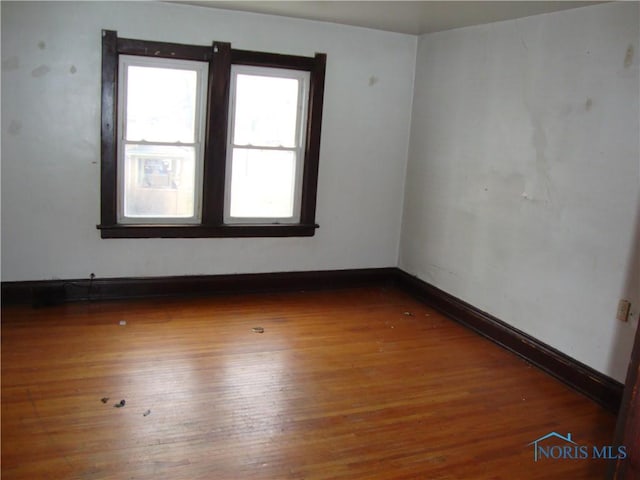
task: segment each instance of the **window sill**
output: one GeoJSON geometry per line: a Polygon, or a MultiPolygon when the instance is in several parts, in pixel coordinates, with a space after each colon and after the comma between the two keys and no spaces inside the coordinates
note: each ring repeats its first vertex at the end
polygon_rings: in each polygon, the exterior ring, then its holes
{"type": "Polygon", "coordinates": [[[101,238],[221,238],[272,237],[312,237],[319,226],[315,224],[267,224],[249,225],[245,224],[210,226],[195,225],[96,225],[101,233],[101,238]]]}

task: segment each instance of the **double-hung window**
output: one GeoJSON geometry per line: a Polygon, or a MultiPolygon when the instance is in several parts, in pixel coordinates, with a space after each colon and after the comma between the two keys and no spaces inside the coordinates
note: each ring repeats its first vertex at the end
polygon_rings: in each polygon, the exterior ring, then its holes
{"type": "Polygon", "coordinates": [[[117,169],[118,213],[118,222],[122,224],[161,224],[169,221],[178,224],[197,224],[201,222],[202,186],[201,180],[203,170],[204,148],[206,84],[208,65],[203,62],[149,58],[123,55],[119,58],[118,137],[117,169]]]}
{"type": "Polygon", "coordinates": [[[309,72],[235,65],[231,69],[231,95],[232,103],[230,108],[226,171],[225,223],[240,223],[248,221],[266,222],[298,223],[300,218],[300,195],[304,154],[304,120],[306,113],[305,96],[308,92],[309,72]]]}
{"type": "Polygon", "coordinates": [[[98,226],[103,238],[178,237],[312,236],[318,226],[315,222],[315,210],[326,55],[304,57],[230,49],[229,43],[215,42],[209,47],[117,38],[116,32],[103,30],[102,101],[101,222],[98,226]]]}

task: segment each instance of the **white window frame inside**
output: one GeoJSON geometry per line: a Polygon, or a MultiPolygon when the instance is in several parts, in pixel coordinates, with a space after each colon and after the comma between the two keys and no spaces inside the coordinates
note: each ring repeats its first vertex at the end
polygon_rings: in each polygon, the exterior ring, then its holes
{"type": "Polygon", "coordinates": [[[224,224],[295,224],[300,222],[303,175],[309,98],[310,72],[302,70],[242,65],[232,65],[231,70],[226,154],[225,181],[224,224]],[[233,143],[235,122],[237,77],[241,74],[295,79],[299,80],[295,147],[280,147],[253,145],[237,145],[233,143]],[[295,176],[293,214],[289,217],[234,217],[230,215],[231,198],[232,163],[234,148],[264,150],[291,151],[295,153],[295,176]]]}
{"type": "Polygon", "coordinates": [[[208,76],[208,63],[188,60],[149,57],[126,55],[119,55],[118,77],[118,119],[117,130],[118,134],[117,157],[117,222],[123,224],[200,224],[202,216],[202,203],[206,117],[207,80],[208,76]],[[196,115],[194,127],[194,143],[150,141],[128,141],[126,137],[126,121],[128,70],[129,66],[136,66],[169,69],[177,69],[195,71],[197,75],[196,98],[196,115]],[[125,183],[125,161],[124,154],[126,145],[136,145],[194,147],[195,155],[194,214],[189,217],[167,216],[158,217],[154,216],[126,216],[124,207],[125,183]]]}

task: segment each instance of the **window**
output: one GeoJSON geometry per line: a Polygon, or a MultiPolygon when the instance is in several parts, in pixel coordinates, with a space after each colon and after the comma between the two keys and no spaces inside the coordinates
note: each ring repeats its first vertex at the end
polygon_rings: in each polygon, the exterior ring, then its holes
{"type": "Polygon", "coordinates": [[[206,83],[208,63],[120,55],[119,62],[117,185],[118,199],[118,224],[161,224],[170,221],[174,223],[201,223],[202,170],[203,172],[206,83]]]}
{"type": "Polygon", "coordinates": [[[211,47],[175,44],[118,38],[115,31],[103,31],[102,102],[101,222],[99,226],[102,238],[172,237],[312,236],[317,228],[315,213],[322,105],[326,56],[302,57],[231,49],[228,43],[214,42],[211,47]]]}
{"type": "Polygon", "coordinates": [[[308,90],[309,73],[302,71],[240,66],[233,65],[231,71],[231,95],[232,103],[230,107],[226,170],[227,174],[225,212],[225,222],[234,223],[247,221],[256,222],[266,221],[288,223],[297,223],[299,219],[301,176],[304,154],[304,120],[306,112],[305,94],[308,90]]]}

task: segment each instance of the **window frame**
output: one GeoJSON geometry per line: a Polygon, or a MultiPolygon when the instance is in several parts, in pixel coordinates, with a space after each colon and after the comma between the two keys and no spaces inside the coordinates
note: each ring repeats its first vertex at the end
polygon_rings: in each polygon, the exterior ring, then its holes
{"type": "Polygon", "coordinates": [[[172,238],[313,236],[318,226],[315,221],[320,142],[326,61],[326,54],[316,53],[314,57],[308,57],[232,49],[230,43],[213,41],[211,46],[203,46],[119,38],[116,31],[102,30],[101,166],[101,223],[97,226],[103,238],[172,238]],[[120,55],[134,55],[146,57],[191,60],[209,63],[206,105],[201,221],[196,224],[168,224],[118,223],[118,167],[117,163],[118,135],[118,67],[120,55]],[[309,71],[309,81],[299,223],[224,223],[227,135],[228,125],[231,65],[242,65],[290,70],[309,71]]]}

